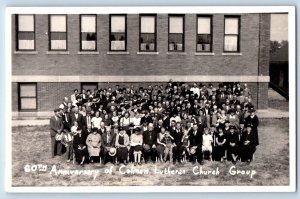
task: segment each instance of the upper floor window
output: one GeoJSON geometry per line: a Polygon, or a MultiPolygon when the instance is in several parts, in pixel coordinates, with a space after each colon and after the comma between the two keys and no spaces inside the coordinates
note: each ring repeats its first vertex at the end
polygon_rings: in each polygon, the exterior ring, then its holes
{"type": "Polygon", "coordinates": [[[18,14],[20,15],[16,15],[16,40],[16,46],[17,50],[35,50],[35,17],[34,15],[24,14],[18,14]]]}
{"type": "Polygon", "coordinates": [[[140,15],[140,51],[156,51],[156,15],[140,15]]]}
{"type": "Polygon", "coordinates": [[[212,17],[210,16],[198,16],[197,19],[197,52],[211,52],[212,50],[212,17]]]}
{"type": "Polygon", "coordinates": [[[52,50],[67,50],[67,16],[65,15],[49,15],[49,19],[50,21],[49,26],[50,24],[49,31],[49,49],[52,50]]]}
{"type": "Polygon", "coordinates": [[[110,43],[110,51],[126,51],[127,47],[127,34],[126,30],[127,28],[126,19],[126,15],[110,15],[110,39],[109,37],[110,43]]]}
{"type": "Polygon", "coordinates": [[[80,50],[83,51],[95,51],[97,48],[97,42],[96,19],[96,15],[80,15],[80,42],[81,40],[80,46],[80,50]]]}
{"type": "Polygon", "coordinates": [[[240,50],[240,44],[239,46],[240,38],[240,17],[238,16],[225,16],[225,20],[224,37],[224,52],[239,52],[240,50]]]}
{"type": "Polygon", "coordinates": [[[169,15],[169,26],[168,45],[168,50],[171,51],[184,51],[184,15],[169,15]]]}

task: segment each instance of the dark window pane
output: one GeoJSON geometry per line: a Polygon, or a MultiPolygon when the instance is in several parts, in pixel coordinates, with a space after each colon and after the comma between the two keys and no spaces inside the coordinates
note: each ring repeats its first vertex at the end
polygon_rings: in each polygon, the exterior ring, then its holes
{"type": "Polygon", "coordinates": [[[51,35],[51,40],[66,40],[67,36],[66,38],[66,33],[64,32],[52,32],[51,35]]]}
{"type": "Polygon", "coordinates": [[[34,40],[34,32],[19,32],[18,35],[18,39],[21,40],[34,40]]]}
{"type": "Polygon", "coordinates": [[[82,40],[85,41],[95,41],[96,39],[96,33],[92,32],[85,32],[81,33],[82,35],[82,40]]]}
{"type": "Polygon", "coordinates": [[[155,34],[147,33],[141,33],[140,42],[141,51],[155,51],[155,34]]]}
{"type": "Polygon", "coordinates": [[[169,51],[183,51],[183,34],[169,34],[169,51]]]}

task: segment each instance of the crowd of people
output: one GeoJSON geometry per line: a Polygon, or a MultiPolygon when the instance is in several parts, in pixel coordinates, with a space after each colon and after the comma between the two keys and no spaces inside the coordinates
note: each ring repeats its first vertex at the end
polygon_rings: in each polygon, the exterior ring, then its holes
{"type": "Polygon", "coordinates": [[[50,118],[52,157],[57,155],[65,157],[68,162],[75,160],[82,166],[87,163],[99,162],[103,164],[110,162],[114,164],[127,164],[131,162],[135,165],[150,162],[164,162],[168,161],[179,164],[185,161],[202,164],[204,159],[215,161],[232,161],[234,165],[238,160],[249,163],[252,161],[257,145],[259,145],[258,132],[259,121],[252,100],[251,92],[247,84],[233,83],[223,83],[216,86],[212,84],[207,85],[200,83],[182,83],[170,81],[164,85],[152,85],[137,88],[132,85],[123,87],[119,86],[90,90],[83,89],[80,93],[77,88],[70,97],[65,97],[62,103],[54,112],[54,116],[50,118]]]}

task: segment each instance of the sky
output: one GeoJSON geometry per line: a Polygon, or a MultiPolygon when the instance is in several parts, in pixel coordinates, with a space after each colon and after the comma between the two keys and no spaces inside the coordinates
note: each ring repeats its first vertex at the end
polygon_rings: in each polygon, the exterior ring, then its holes
{"type": "Polygon", "coordinates": [[[270,38],[272,41],[275,40],[279,41],[279,42],[283,40],[288,40],[288,14],[271,14],[271,33],[270,38]]]}

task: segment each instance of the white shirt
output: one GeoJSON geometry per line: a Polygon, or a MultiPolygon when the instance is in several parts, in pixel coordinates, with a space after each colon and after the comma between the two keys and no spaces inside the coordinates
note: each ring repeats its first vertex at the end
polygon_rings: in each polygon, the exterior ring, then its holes
{"type": "Polygon", "coordinates": [[[92,126],[94,127],[98,127],[96,128],[100,129],[100,123],[102,122],[102,118],[100,117],[96,118],[98,117],[93,117],[91,121],[92,122],[92,126]]]}
{"type": "Polygon", "coordinates": [[[205,135],[207,134],[203,134],[203,145],[206,146],[211,146],[213,140],[212,135],[209,134],[205,135]]]}

